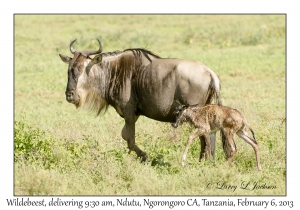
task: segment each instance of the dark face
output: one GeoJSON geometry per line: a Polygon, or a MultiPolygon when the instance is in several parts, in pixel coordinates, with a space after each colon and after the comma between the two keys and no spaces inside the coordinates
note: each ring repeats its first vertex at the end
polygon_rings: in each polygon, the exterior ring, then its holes
{"type": "Polygon", "coordinates": [[[78,92],[78,84],[79,80],[82,80],[80,78],[84,71],[87,58],[79,53],[75,53],[73,58],[68,57],[66,56],[60,55],[61,58],[64,62],[69,64],[68,69],[68,81],[65,94],[66,94],[66,100],[70,103],[74,104],[78,107],[80,104],[80,95],[78,92]]]}
{"type": "Polygon", "coordinates": [[[101,54],[103,47],[100,41],[97,38],[99,45],[99,49],[95,51],[95,50],[76,51],[72,46],[76,39],[71,42],[69,47],[71,52],[74,56],[73,58],[63,55],[59,54],[62,61],[69,64],[68,69],[68,81],[65,94],[66,94],[66,100],[70,103],[75,104],[77,108],[83,103],[85,94],[84,92],[84,88],[87,84],[86,79],[86,74],[83,74],[88,66],[89,70],[94,64],[101,62],[102,58],[101,54]],[[89,56],[91,55],[96,55],[92,60],[89,56]]]}
{"type": "Polygon", "coordinates": [[[85,70],[91,67],[96,63],[100,63],[102,58],[101,54],[96,56],[92,59],[83,55],[79,52],[75,53],[73,58],[66,56],[60,54],[62,61],[69,64],[68,69],[68,81],[65,94],[66,94],[66,100],[70,103],[71,103],[77,106],[75,107],[80,107],[82,103],[83,103],[85,99],[84,88],[87,84],[86,80],[88,76],[85,72],[87,72],[85,70]]]}
{"type": "Polygon", "coordinates": [[[171,123],[171,125],[175,128],[179,127],[178,126],[181,122],[180,118],[182,117],[183,111],[188,107],[185,105],[181,105],[177,107],[176,107],[173,113],[173,114],[175,117],[175,122],[171,123]]]}

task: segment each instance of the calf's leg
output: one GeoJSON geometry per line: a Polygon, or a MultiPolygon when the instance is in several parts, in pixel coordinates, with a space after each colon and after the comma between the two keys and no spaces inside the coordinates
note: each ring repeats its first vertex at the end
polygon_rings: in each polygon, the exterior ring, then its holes
{"type": "Polygon", "coordinates": [[[199,137],[200,141],[200,146],[201,148],[199,158],[199,162],[200,162],[204,159],[209,159],[211,151],[210,144],[211,140],[209,135],[207,134],[205,134],[199,137]]]}
{"type": "Polygon", "coordinates": [[[243,139],[249,144],[252,146],[255,152],[257,164],[258,171],[261,171],[262,170],[260,162],[260,158],[258,145],[256,140],[253,139],[248,136],[246,131],[245,130],[241,130],[237,132],[237,135],[243,139]]]}
{"type": "Polygon", "coordinates": [[[210,144],[211,142],[210,147],[210,153],[213,157],[214,162],[215,160],[215,151],[216,137],[216,132],[212,133],[210,135],[210,144]]]}
{"type": "Polygon", "coordinates": [[[236,154],[237,152],[237,148],[233,137],[229,137],[229,142],[228,149],[230,148],[231,151],[227,151],[227,156],[228,154],[227,161],[228,165],[231,165],[229,164],[233,161],[232,160],[236,154]]]}
{"type": "Polygon", "coordinates": [[[184,167],[184,162],[185,162],[188,150],[194,138],[195,139],[197,137],[198,137],[204,134],[204,131],[202,129],[198,129],[197,131],[189,136],[187,142],[182,158],[182,164],[184,167]]]}
{"type": "Polygon", "coordinates": [[[203,135],[199,137],[200,139],[200,144],[201,148],[199,158],[199,162],[200,162],[205,158],[206,160],[210,158],[211,154],[212,155],[214,160],[215,160],[215,149],[216,133],[211,133],[210,135],[206,134],[203,135]]]}
{"type": "Polygon", "coordinates": [[[201,136],[199,137],[200,141],[200,149],[201,147],[199,158],[199,162],[200,162],[206,157],[205,153],[206,154],[205,152],[206,148],[205,150],[206,146],[206,141],[207,141],[205,136],[201,136]]]}
{"type": "Polygon", "coordinates": [[[229,166],[232,161],[233,157],[235,156],[237,152],[237,148],[234,139],[234,133],[232,129],[224,129],[222,132],[223,149],[225,153],[226,157],[226,159],[229,166]]]}

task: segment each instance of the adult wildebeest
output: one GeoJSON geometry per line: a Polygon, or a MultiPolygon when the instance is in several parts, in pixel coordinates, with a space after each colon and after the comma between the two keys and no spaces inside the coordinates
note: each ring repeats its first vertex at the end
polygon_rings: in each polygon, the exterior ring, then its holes
{"type": "Polygon", "coordinates": [[[182,157],[182,165],[184,165],[189,146],[191,145],[193,139],[202,135],[221,130],[225,137],[225,142],[223,142],[223,148],[225,152],[227,161],[229,165],[237,152],[237,148],[234,139],[234,135],[236,134],[252,146],[255,152],[256,156],[257,163],[257,167],[260,172],[261,168],[258,144],[255,138],[254,133],[252,129],[248,124],[245,118],[238,110],[228,107],[224,106],[212,105],[201,106],[195,105],[190,106],[186,105],[180,105],[175,109],[174,114],[176,117],[175,123],[172,123],[172,127],[176,127],[184,122],[188,122],[198,130],[189,136],[185,150],[182,157]],[[248,136],[246,129],[248,128],[251,132],[254,139],[248,136]]]}
{"type": "MultiPolygon", "coordinates": [[[[174,122],[175,118],[172,113],[179,104],[198,104],[203,105],[211,103],[215,96],[218,104],[221,104],[220,93],[220,82],[218,76],[210,69],[200,62],[169,58],[161,58],[157,55],[145,49],[128,49],[121,52],[114,52],[102,53],[103,47],[100,41],[97,39],[100,45],[99,49],[95,51],[91,50],[77,51],[72,47],[76,39],[71,42],[69,47],[72,54],[73,58],[60,54],[61,60],[68,64],[68,81],[65,94],[68,102],[73,103],[77,107],[85,106],[99,113],[109,105],[113,106],[119,115],[125,119],[125,125],[122,130],[122,136],[127,142],[129,151],[135,151],[138,157],[145,161],[147,155],[137,147],[135,143],[135,123],[140,115],[156,120],[164,122],[174,122]]],[[[205,149],[205,140],[201,136],[201,154],[203,154],[205,149]]]]}

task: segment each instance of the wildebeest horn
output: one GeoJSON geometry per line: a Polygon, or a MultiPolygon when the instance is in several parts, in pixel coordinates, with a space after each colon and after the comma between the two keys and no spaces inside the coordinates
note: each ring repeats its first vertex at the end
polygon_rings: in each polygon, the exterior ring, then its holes
{"type": "Polygon", "coordinates": [[[73,43],[78,39],[74,39],[70,44],[69,49],[70,47],[70,52],[73,54],[75,54],[76,50],[74,50],[73,46],[72,48],[73,43]]]}
{"type": "MultiPolygon", "coordinates": [[[[81,51],[81,55],[82,54],[85,56],[93,55],[101,53],[103,49],[103,46],[100,40],[98,38],[97,40],[100,46],[99,45],[99,49],[95,51],[96,50],[87,50],[81,51]]],[[[75,54],[76,50],[72,47],[73,43],[78,39],[74,39],[70,44],[70,52],[73,54],[75,54]]]]}
{"type": "Polygon", "coordinates": [[[102,52],[103,48],[103,46],[100,40],[98,38],[97,40],[99,44],[99,49],[95,51],[93,50],[88,50],[82,51],[82,54],[86,56],[98,54],[102,52]]]}

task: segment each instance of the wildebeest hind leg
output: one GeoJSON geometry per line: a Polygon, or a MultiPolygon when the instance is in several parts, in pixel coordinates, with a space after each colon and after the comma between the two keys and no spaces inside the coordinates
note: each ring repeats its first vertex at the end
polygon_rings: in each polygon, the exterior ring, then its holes
{"type": "Polygon", "coordinates": [[[145,161],[146,159],[146,153],[141,150],[135,143],[135,121],[126,121],[125,119],[125,125],[122,130],[122,138],[127,141],[129,152],[130,153],[131,151],[135,151],[138,157],[140,157],[142,161],[145,161]]]}

